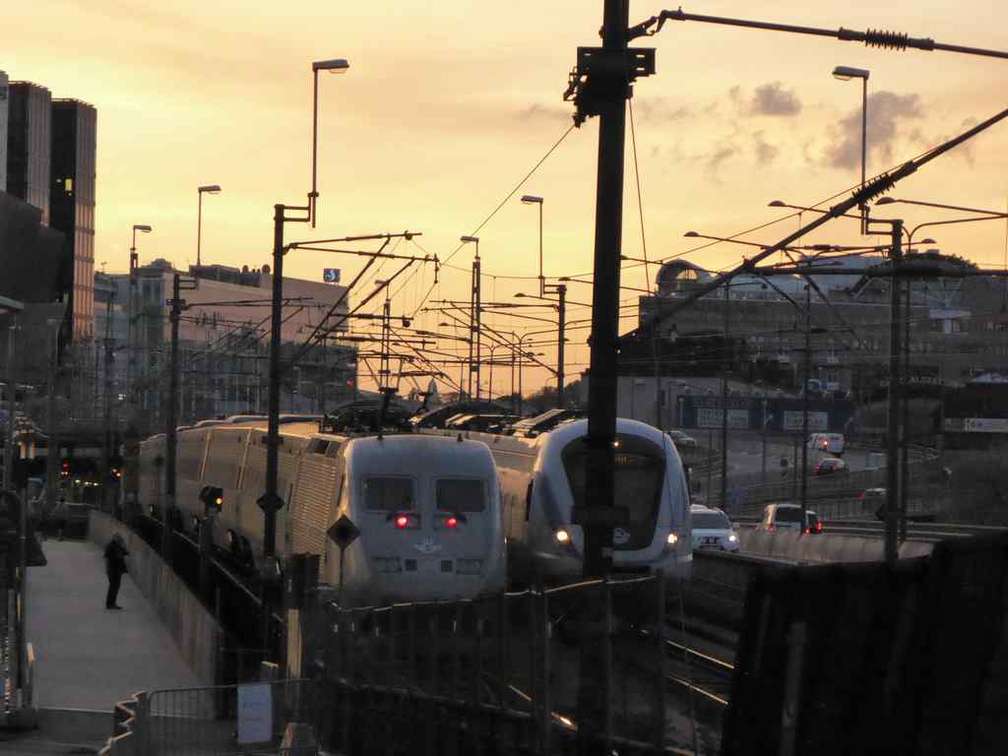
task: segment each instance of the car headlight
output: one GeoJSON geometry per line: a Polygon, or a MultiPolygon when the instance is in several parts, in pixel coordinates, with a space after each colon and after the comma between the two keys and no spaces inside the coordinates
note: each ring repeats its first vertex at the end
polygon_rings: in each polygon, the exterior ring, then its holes
{"type": "Polygon", "coordinates": [[[728,538],[729,542],[733,542],[733,543],[738,541],[738,536],[734,533],[733,533],[728,538]]]}
{"type": "Polygon", "coordinates": [[[667,537],[667,546],[675,546],[678,542],[679,539],[677,533],[673,532],[670,532],[667,537]]]}
{"type": "Polygon", "coordinates": [[[567,530],[560,528],[555,533],[555,538],[558,543],[562,545],[566,545],[570,543],[571,539],[570,535],[567,530]]]}

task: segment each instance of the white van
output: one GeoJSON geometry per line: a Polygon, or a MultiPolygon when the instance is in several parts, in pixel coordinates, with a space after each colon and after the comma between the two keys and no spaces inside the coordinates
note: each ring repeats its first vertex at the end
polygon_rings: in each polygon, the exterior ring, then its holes
{"type": "Polygon", "coordinates": [[[826,452],[839,455],[844,452],[845,440],[843,434],[835,433],[814,433],[809,436],[808,447],[811,450],[826,452]]]}

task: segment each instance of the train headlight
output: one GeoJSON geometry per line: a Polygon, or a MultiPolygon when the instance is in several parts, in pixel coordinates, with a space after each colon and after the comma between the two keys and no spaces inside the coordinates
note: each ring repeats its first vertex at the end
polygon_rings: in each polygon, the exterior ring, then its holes
{"type": "Polygon", "coordinates": [[[677,533],[673,532],[668,533],[667,540],[667,545],[673,548],[677,544],[679,539],[677,533]]]}
{"type": "Polygon", "coordinates": [[[733,533],[729,536],[728,540],[733,543],[738,541],[738,536],[734,533],[733,533]]]}
{"type": "Polygon", "coordinates": [[[560,528],[555,533],[555,537],[557,542],[562,545],[566,545],[570,543],[571,539],[570,535],[567,530],[560,528]]]}

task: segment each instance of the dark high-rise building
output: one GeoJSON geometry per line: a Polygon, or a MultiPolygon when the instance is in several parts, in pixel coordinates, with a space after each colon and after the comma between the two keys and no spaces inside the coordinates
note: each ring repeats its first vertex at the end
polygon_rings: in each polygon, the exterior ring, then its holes
{"type": "Polygon", "coordinates": [[[69,292],[68,313],[71,338],[75,341],[92,338],[94,319],[94,257],[96,146],[96,109],[88,103],[70,99],[52,100],[50,226],[64,234],[66,247],[64,288],[69,292]]]}
{"type": "Polygon", "coordinates": [[[47,88],[28,82],[11,82],[8,89],[7,192],[40,209],[44,226],[49,223],[51,128],[51,94],[47,88]]]}
{"type": "Polygon", "coordinates": [[[0,71],[0,192],[6,192],[7,186],[8,114],[9,114],[8,101],[8,95],[9,77],[4,71],[0,71]]]}

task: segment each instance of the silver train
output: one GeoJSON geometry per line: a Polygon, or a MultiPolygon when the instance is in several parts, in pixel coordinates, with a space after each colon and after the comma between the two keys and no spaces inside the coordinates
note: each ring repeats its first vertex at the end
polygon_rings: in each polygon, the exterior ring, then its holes
{"type": "MultiPolygon", "coordinates": [[[[278,487],[285,504],[277,513],[276,555],[311,553],[320,555],[320,581],[335,586],[340,583],[340,553],[326,532],[342,515],[348,517],[361,533],[343,553],[341,602],[347,606],[380,605],[401,601],[466,598],[502,591],[507,575],[500,492],[494,463],[485,442],[419,435],[399,435],[350,437],[318,433],[318,423],[290,422],[281,425],[278,487]]],[[[233,422],[180,430],[178,436],[176,501],[186,530],[193,531],[204,511],[198,495],[204,485],[222,487],[224,502],[212,538],[225,553],[253,562],[260,556],[265,517],[256,502],[265,489],[266,423],[259,421],[233,422]]],[[[161,511],[163,470],[164,436],[156,436],[140,445],[138,504],[161,511]]]]}
{"type": "MultiPolygon", "coordinates": [[[[493,455],[501,482],[510,578],[519,583],[563,583],[582,577],[584,540],[582,527],[571,522],[575,500],[584,502],[587,464],[586,419],[565,423],[533,439],[478,433],[469,433],[469,438],[485,441],[493,455]]],[[[688,486],[681,459],[668,435],[649,425],[629,419],[618,419],[616,443],[616,504],[627,508],[628,520],[625,526],[614,528],[613,573],[644,574],[660,571],[668,578],[689,578],[692,566],[692,541],[688,486]]]]}

